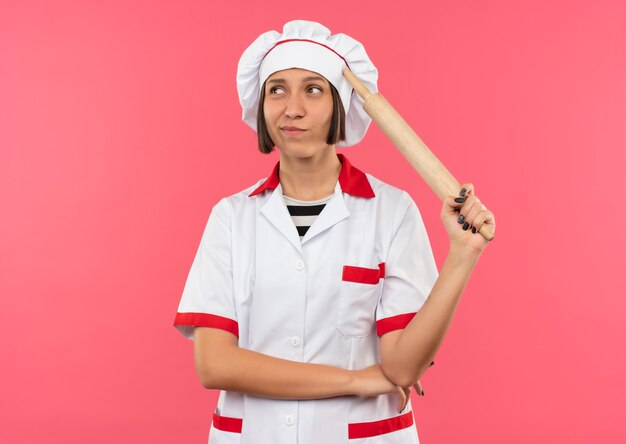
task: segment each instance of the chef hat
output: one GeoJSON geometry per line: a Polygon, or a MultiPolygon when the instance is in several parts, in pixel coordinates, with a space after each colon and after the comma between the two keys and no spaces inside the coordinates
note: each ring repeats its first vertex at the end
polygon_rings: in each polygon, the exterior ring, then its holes
{"type": "Polygon", "coordinates": [[[373,93],[378,92],[377,83],[378,71],[369,58],[362,44],[345,34],[331,35],[329,29],[316,22],[301,20],[293,20],[284,25],[282,34],[274,30],[263,33],[246,49],[239,60],[237,74],[237,86],[240,103],[243,109],[242,120],[254,130],[257,131],[257,114],[261,89],[266,79],[276,71],[292,68],[300,68],[319,73],[327,79],[338,91],[346,114],[345,125],[346,139],[337,143],[338,147],[355,145],[363,138],[371,122],[371,118],[363,109],[363,99],[353,90],[351,85],[342,74],[342,69],[347,66],[368,88],[373,93]]]}

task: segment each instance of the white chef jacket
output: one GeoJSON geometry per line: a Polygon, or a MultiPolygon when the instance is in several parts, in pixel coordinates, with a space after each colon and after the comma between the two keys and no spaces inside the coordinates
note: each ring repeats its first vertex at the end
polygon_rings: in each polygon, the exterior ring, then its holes
{"type": "MultiPolygon", "coordinates": [[[[336,154],[343,165],[333,195],[301,240],[284,202],[277,163],[269,177],[240,192],[221,199],[212,209],[183,291],[174,324],[186,338],[192,339],[194,326],[214,327],[229,331],[238,337],[238,346],[276,357],[299,362],[323,364],[348,369],[362,369],[379,362],[379,337],[390,331],[404,328],[425,302],[438,276],[438,272],[425,227],[417,207],[409,194],[355,168],[343,154],[336,154]]],[[[396,409],[397,394],[369,397],[345,396],[312,400],[279,400],[221,390],[214,414],[208,444],[419,444],[410,401],[399,415],[396,409]]]]}

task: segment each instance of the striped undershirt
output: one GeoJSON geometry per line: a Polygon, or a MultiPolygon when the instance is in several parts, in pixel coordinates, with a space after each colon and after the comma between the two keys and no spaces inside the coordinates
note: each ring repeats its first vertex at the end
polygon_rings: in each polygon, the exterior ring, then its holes
{"type": "Polygon", "coordinates": [[[331,199],[334,194],[329,196],[320,200],[306,201],[295,199],[286,195],[283,195],[286,204],[290,215],[297,229],[301,241],[315,219],[321,212],[325,206],[326,203],[331,199]]]}

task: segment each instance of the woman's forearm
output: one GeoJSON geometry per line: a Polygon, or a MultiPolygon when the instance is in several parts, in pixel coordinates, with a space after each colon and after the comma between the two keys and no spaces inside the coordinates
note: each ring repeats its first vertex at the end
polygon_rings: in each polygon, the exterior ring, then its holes
{"type": "Polygon", "coordinates": [[[265,397],[279,399],[317,399],[356,394],[356,378],[357,372],[327,365],[308,363],[302,363],[274,357],[234,346],[221,350],[219,356],[215,356],[211,369],[211,377],[204,377],[202,383],[207,388],[240,392],[265,397]]]}
{"type": "Polygon", "coordinates": [[[221,389],[237,391],[255,395],[279,399],[315,399],[354,394],[351,388],[353,380],[352,371],[327,365],[297,362],[270,356],[246,349],[237,348],[229,351],[232,355],[226,360],[237,364],[230,367],[230,371],[225,371],[220,385],[221,389]]]}
{"type": "Polygon", "coordinates": [[[412,320],[400,333],[394,346],[393,351],[387,354],[382,364],[386,375],[395,383],[402,386],[409,386],[415,383],[424,373],[437,352],[449,327],[459,302],[473,269],[479,258],[480,254],[468,249],[451,246],[449,253],[436,281],[426,302],[412,320]]]}

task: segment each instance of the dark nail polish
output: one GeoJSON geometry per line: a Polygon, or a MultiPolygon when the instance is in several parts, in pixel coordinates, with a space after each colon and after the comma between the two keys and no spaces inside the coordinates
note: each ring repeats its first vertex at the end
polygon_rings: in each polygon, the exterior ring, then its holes
{"type": "Polygon", "coordinates": [[[462,227],[463,230],[467,230],[469,226],[469,223],[467,222],[465,222],[462,227]]]}
{"type": "Polygon", "coordinates": [[[473,227],[472,229],[472,233],[476,233],[477,232],[476,227],[473,227]]]}
{"type": "Polygon", "coordinates": [[[421,395],[424,396],[424,392],[422,389],[421,395]]]}
{"type": "Polygon", "coordinates": [[[463,187],[460,191],[460,195],[463,196],[464,196],[467,190],[464,188],[463,187]]]}
{"type": "Polygon", "coordinates": [[[461,214],[457,220],[458,223],[461,224],[464,222],[464,216],[462,215],[461,214]]]}
{"type": "Polygon", "coordinates": [[[456,200],[454,201],[458,203],[462,203],[466,200],[465,199],[464,197],[461,197],[453,199],[456,200]]]}
{"type": "Polygon", "coordinates": [[[433,366],[435,364],[434,360],[432,361],[431,362],[429,366],[433,366]]]}

